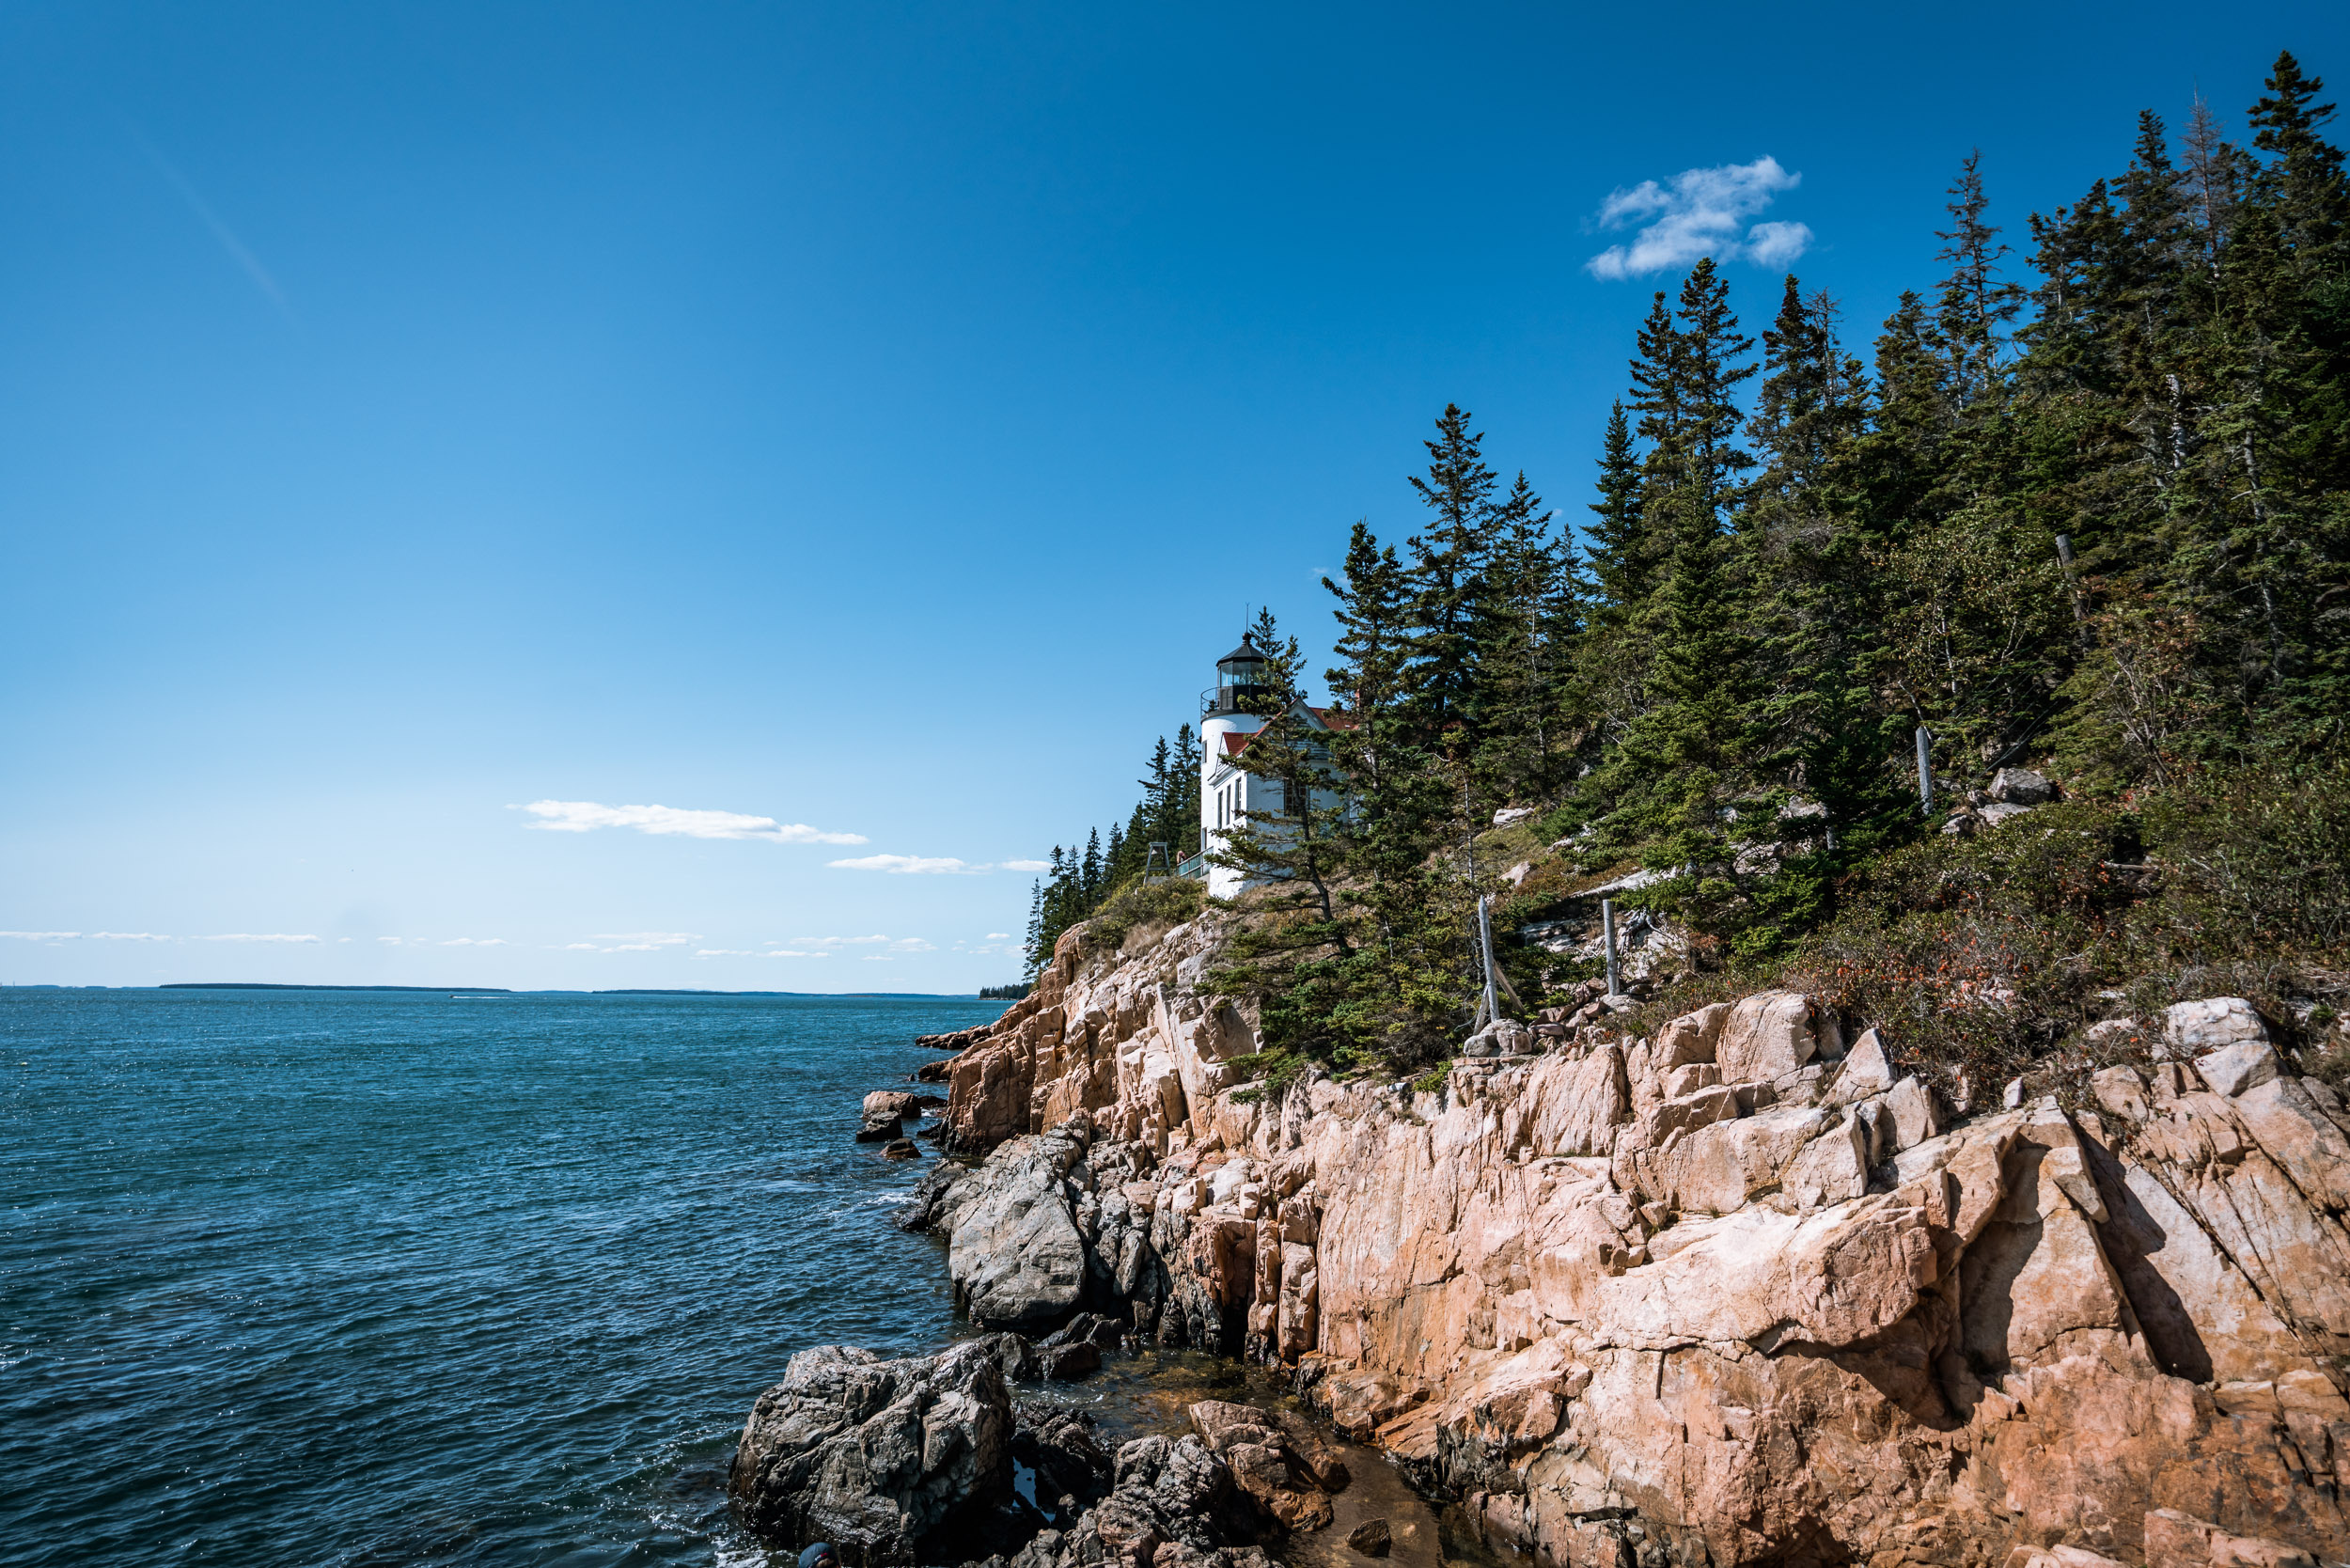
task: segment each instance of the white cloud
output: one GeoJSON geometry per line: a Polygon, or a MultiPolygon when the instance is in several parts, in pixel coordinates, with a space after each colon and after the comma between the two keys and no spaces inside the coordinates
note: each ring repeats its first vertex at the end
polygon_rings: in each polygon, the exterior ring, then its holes
{"type": "Polygon", "coordinates": [[[790,949],[751,950],[734,949],[698,949],[695,956],[700,958],[729,956],[759,958],[824,958],[832,955],[822,952],[813,952],[790,949]]]}
{"type": "Polygon", "coordinates": [[[822,831],[803,823],[782,823],[772,818],[726,811],[676,808],[656,804],[610,806],[593,802],[541,800],[518,808],[540,819],[527,826],[552,831],[581,833],[606,827],[632,828],[647,834],[713,839],[757,839],[783,843],[861,844],[869,841],[863,835],[822,831]]]}
{"type": "Polygon", "coordinates": [[[75,932],[34,932],[0,931],[0,938],[12,938],[35,941],[52,941],[79,938],[82,933],[75,932]]]}
{"type": "Polygon", "coordinates": [[[198,940],[225,942],[305,944],[317,944],[322,942],[321,937],[311,934],[260,933],[228,933],[195,938],[198,940]]]}
{"type": "Polygon", "coordinates": [[[1772,221],[1755,225],[1749,231],[1747,247],[1747,258],[1757,265],[1768,268],[1781,268],[1799,259],[1807,250],[1813,237],[1807,225],[1797,222],[1772,221]]]}
{"type": "Polygon", "coordinates": [[[146,933],[126,933],[100,932],[89,933],[92,939],[157,942],[177,940],[170,935],[146,933]]]}
{"type": "Polygon", "coordinates": [[[791,939],[794,944],[807,947],[830,948],[881,944],[885,944],[892,940],[887,935],[878,933],[859,936],[799,937],[791,939]]]}
{"type": "Polygon", "coordinates": [[[491,947],[509,945],[505,939],[485,939],[458,938],[446,940],[437,945],[447,946],[463,946],[491,947]]]}
{"type": "MultiPolygon", "coordinates": [[[[648,932],[632,933],[598,933],[588,940],[564,945],[561,950],[609,952],[662,951],[689,945],[704,939],[701,933],[648,932]]],[[[505,945],[502,940],[470,944],[479,946],[505,945]]],[[[458,942],[442,945],[464,945],[466,938],[458,942]]]]}
{"type": "Polygon", "coordinates": [[[1010,933],[985,933],[984,940],[992,941],[1008,940],[1010,933]]]}
{"type": "Polygon", "coordinates": [[[1653,180],[1612,192],[1595,217],[1597,226],[1613,229],[1641,224],[1630,243],[1611,246],[1586,262],[1587,270],[1597,278],[1615,280],[1689,265],[1708,254],[1721,260],[1745,259],[1764,267],[1782,267],[1799,258],[1810,244],[1812,232],[1802,223],[1777,221],[1747,227],[1747,220],[1765,211],[1778,193],[1796,188],[1802,175],[1787,171],[1766,155],[1750,164],[1687,169],[1662,185],[1653,180]]]}
{"type": "Polygon", "coordinates": [[[895,962],[894,958],[888,955],[872,954],[861,955],[861,962],[895,962]]]}
{"type": "Polygon", "coordinates": [[[1002,862],[1003,869],[1015,871],[1031,872],[1041,871],[1049,869],[1049,863],[1043,860],[1030,859],[1014,859],[1002,862]]]}
{"type": "Polygon", "coordinates": [[[884,854],[862,857],[834,860],[827,863],[831,868],[880,871],[894,874],[976,874],[989,868],[976,866],[955,857],[935,857],[884,854]]]}

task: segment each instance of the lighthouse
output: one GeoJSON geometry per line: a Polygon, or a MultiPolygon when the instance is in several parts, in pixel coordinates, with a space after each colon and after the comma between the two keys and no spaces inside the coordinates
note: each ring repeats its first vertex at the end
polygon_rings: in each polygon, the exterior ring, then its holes
{"type": "MultiPolygon", "coordinates": [[[[1240,762],[1251,740],[1277,720],[1318,731],[1353,727],[1350,714],[1294,701],[1286,713],[1271,712],[1280,694],[1272,680],[1271,656],[1246,635],[1240,645],[1216,662],[1216,685],[1201,693],[1200,752],[1200,855],[1181,869],[1204,879],[1212,898],[1232,898],[1253,880],[1240,870],[1209,863],[1208,857],[1227,849],[1231,832],[1253,815],[1253,829],[1261,835],[1280,833],[1284,805],[1280,781],[1249,774],[1240,762]]],[[[1326,808],[1343,801],[1340,792],[1314,789],[1316,806],[1326,808]]]]}
{"type": "MultiPolygon", "coordinates": [[[[1201,745],[1201,846],[1203,857],[1224,850],[1230,831],[1248,810],[1267,808],[1261,797],[1270,781],[1251,776],[1237,764],[1249,738],[1262,730],[1268,721],[1261,710],[1274,695],[1266,654],[1246,635],[1238,647],[1216,662],[1216,685],[1202,694],[1201,745]]],[[[1211,897],[1230,898],[1245,886],[1243,873],[1224,866],[1202,866],[1211,897]]]]}

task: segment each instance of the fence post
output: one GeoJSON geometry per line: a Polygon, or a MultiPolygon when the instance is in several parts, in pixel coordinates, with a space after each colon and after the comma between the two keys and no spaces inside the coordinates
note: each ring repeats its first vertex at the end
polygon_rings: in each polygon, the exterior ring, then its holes
{"type": "Polygon", "coordinates": [[[1619,966],[1617,935],[1613,900],[1602,900],[1603,938],[1605,952],[1606,994],[1611,996],[1622,994],[1619,966]]]}
{"type": "Polygon", "coordinates": [[[1478,904],[1478,919],[1482,962],[1483,988],[1481,1006],[1482,1018],[1485,1023],[1492,1023],[1499,1018],[1488,907],[1488,896],[1480,894],[1478,904]]]}

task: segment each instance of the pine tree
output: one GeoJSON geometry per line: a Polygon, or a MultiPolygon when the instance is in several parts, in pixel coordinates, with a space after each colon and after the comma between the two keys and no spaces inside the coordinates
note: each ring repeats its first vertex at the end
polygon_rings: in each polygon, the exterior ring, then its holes
{"type": "Polygon", "coordinates": [[[1431,460],[1426,478],[1410,475],[1408,482],[1435,517],[1427,531],[1407,541],[1413,558],[1415,689],[1424,708],[1424,722],[1432,738],[1468,719],[1476,667],[1475,616],[1490,549],[1492,495],[1498,480],[1481,455],[1482,434],[1469,431],[1469,415],[1449,403],[1437,421],[1438,438],[1424,443],[1431,460]]]}
{"type": "Polygon", "coordinates": [[[1992,396],[1999,386],[2001,354],[2007,328],[2022,309],[2026,293],[2019,285],[2000,277],[2000,263],[2013,248],[1998,240],[1999,228],[1984,221],[1989,202],[1982,184],[1979,148],[1963,162],[1959,179],[1949,189],[1953,229],[1935,233],[1945,243],[1936,259],[1952,263],[1953,270],[1939,289],[1938,321],[1950,348],[1953,385],[1961,408],[1992,396]]]}
{"type": "Polygon", "coordinates": [[[2339,274],[2350,233],[2350,180],[2345,180],[2343,154],[2324,140],[2319,128],[2335,114],[2334,105],[2312,102],[2325,89],[2321,79],[2305,75],[2291,52],[2282,52],[2265,83],[2270,93],[2256,102],[2249,118],[2256,130],[2252,145],[2275,159],[2257,180],[2262,199],[2274,210],[2282,243],[2296,272],[2306,277],[2339,274]]]}
{"type": "Polygon", "coordinates": [[[1699,536],[1710,539],[1722,530],[1722,515],[1737,476],[1754,465],[1754,459],[1736,443],[1745,418],[1735,400],[1736,388],[1758,372],[1756,366],[1739,363],[1754,347],[1754,339],[1742,336],[1729,304],[1727,284],[1709,257],[1693,267],[1682,289],[1678,306],[1678,356],[1684,420],[1681,441],[1684,445],[1688,492],[1684,521],[1699,536]]]}
{"type": "Polygon", "coordinates": [[[1596,588],[1595,615],[1606,624],[1620,624],[1651,591],[1653,573],[1642,529],[1641,470],[1622,401],[1613,403],[1604,438],[1597,488],[1600,499],[1588,507],[1597,519],[1589,528],[1591,541],[1588,555],[1596,588]]]}

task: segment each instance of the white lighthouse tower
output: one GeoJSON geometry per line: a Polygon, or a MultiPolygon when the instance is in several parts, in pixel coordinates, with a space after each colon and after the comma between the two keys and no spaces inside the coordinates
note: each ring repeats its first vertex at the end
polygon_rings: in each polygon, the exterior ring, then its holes
{"type": "MultiPolygon", "coordinates": [[[[1240,646],[1216,662],[1217,685],[1202,694],[1203,715],[1200,726],[1201,806],[1200,840],[1202,856],[1220,853],[1246,812],[1269,810],[1271,804],[1262,797],[1272,782],[1247,774],[1237,762],[1249,739],[1266,727],[1268,716],[1247,709],[1264,707],[1276,694],[1268,680],[1268,656],[1246,635],[1240,646]]],[[[1239,893],[1246,880],[1237,870],[1211,864],[1203,868],[1210,896],[1226,899],[1239,893]]]]}

